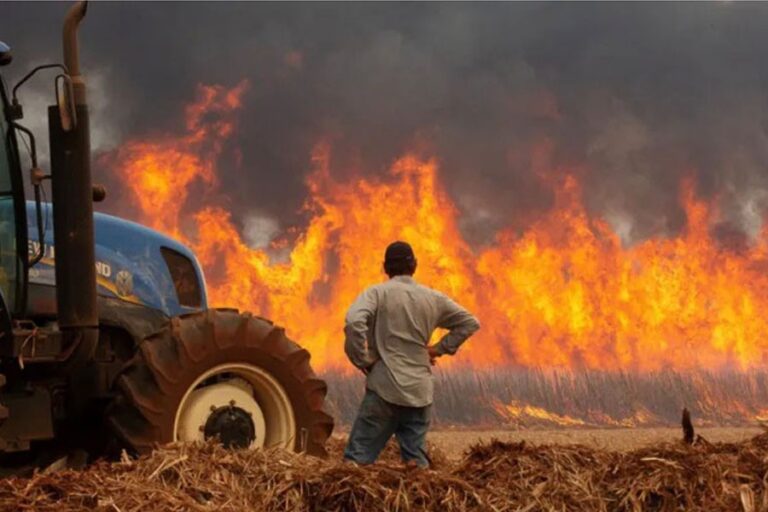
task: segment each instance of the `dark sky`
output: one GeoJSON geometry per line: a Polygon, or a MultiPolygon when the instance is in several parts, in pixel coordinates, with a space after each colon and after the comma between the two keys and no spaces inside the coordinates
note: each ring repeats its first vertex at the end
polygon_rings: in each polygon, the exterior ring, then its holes
{"type": "MultiPolygon", "coordinates": [[[[220,170],[239,222],[252,213],[277,219],[282,227],[301,222],[299,214],[311,147],[321,138],[333,141],[336,168],[381,173],[405,150],[415,147],[439,159],[447,187],[462,213],[462,227],[469,240],[485,242],[500,225],[522,228],[551,204],[552,194],[537,175],[541,168],[575,167],[583,180],[589,209],[610,219],[629,241],[680,230],[684,219],[677,199],[681,176],[695,176],[700,194],[722,200],[724,230],[741,229],[754,232],[768,204],[768,63],[768,3],[145,3],[91,3],[81,36],[83,66],[90,80],[95,146],[105,151],[128,138],[181,130],[183,105],[193,99],[198,82],[233,86],[245,77],[251,81],[233,144],[243,151],[243,173],[222,162],[220,170]]],[[[0,3],[0,38],[14,48],[13,78],[33,64],[60,58],[60,25],[67,3],[0,3]]],[[[28,91],[26,100],[34,105],[50,85],[46,80],[28,91]]]]}

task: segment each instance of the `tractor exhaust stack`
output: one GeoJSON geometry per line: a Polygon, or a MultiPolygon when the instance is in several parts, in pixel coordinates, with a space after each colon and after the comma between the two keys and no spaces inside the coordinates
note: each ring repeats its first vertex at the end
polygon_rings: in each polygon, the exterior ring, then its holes
{"type": "Polygon", "coordinates": [[[64,62],[72,81],[74,92],[74,101],[76,105],[86,105],[85,89],[85,83],[80,73],[79,58],[79,51],[77,33],[79,24],[86,15],[87,7],[87,2],[83,1],[77,3],[70,8],[65,19],[63,31],[63,51],[64,62]]]}
{"type": "Polygon", "coordinates": [[[78,27],[86,12],[86,2],[78,2],[69,11],[65,20],[63,32],[64,62],[71,77],[72,87],[63,93],[73,97],[64,99],[64,110],[61,103],[48,109],[49,125],[55,252],[55,267],[58,319],[65,343],[69,347],[68,358],[84,362],[92,357],[98,336],[98,322],[92,187],[90,165],[90,148],[89,121],[85,83],[80,73],[77,36],[78,27]],[[67,107],[72,105],[75,111],[64,114],[67,107]]]}

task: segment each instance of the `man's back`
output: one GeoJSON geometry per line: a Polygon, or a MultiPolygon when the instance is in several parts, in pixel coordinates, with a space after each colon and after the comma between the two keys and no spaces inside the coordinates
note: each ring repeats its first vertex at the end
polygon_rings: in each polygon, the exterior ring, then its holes
{"type": "Polygon", "coordinates": [[[471,314],[442,293],[416,283],[412,276],[400,275],[365,290],[350,308],[347,314],[345,331],[347,336],[346,350],[351,360],[358,366],[368,371],[367,387],[388,402],[402,406],[421,407],[431,404],[433,399],[433,386],[430,358],[427,348],[433,332],[439,327],[452,330],[436,345],[439,354],[454,353],[465,339],[479,328],[479,323],[471,314]],[[368,340],[367,352],[361,340],[368,340]]]}
{"type": "Polygon", "coordinates": [[[454,354],[465,340],[480,327],[476,318],[442,293],[418,284],[412,278],[417,266],[417,261],[410,244],[397,240],[386,248],[383,268],[390,279],[386,282],[369,288],[359,295],[348,311],[345,326],[345,351],[351,362],[367,375],[367,388],[344,451],[345,460],[363,464],[374,463],[391,435],[397,438],[402,459],[407,464],[428,467],[430,463],[426,447],[426,436],[430,423],[434,386],[431,373],[432,360],[446,354],[454,354]],[[435,346],[428,343],[436,327],[448,328],[448,332],[435,346]]]}

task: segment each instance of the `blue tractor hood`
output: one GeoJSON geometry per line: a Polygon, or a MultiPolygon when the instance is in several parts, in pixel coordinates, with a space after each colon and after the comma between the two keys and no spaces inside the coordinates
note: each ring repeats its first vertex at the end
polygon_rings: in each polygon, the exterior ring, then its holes
{"type": "MultiPolygon", "coordinates": [[[[174,316],[207,308],[207,296],[203,273],[195,256],[186,246],[158,232],[136,223],[105,214],[94,213],[96,266],[99,295],[118,299],[158,310],[169,316],[174,316]],[[185,264],[184,268],[189,270],[185,279],[196,279],[199,290],[199,303],[193,306],[179,304],[176,284],[167,259],[168,253],[185,264]]],[[[55,287],[55,246],[53,242],[53,218],[51,204],[42,203],[45,228],[45,253],[41,261],[31,268],[29,274],[30,287],[40,286],[55,287]]],[[[28,201],[27,206],[29,255],[38,255],[40,247],[34,202],[28,201]]],[[[178,271],[174,276],[179,280],[178,271]]]]}

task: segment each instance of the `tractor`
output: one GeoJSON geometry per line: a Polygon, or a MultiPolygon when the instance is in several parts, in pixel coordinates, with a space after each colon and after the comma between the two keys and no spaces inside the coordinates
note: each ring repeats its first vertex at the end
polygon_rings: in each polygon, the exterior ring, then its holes
{"type": "MultiPolygon", "coordinates": [[[[89,123],[85,82],[79,66],[77,30],[88,6],[84,1],[70,7],[63,26],[63,64],[39,65],[9,90],[4,80],[0,86],[3,115],[0,119],[0,384],[0,461],[39,464],[55,455],[71,453],[103,454],[118,447],[140,455],[162,443],[216,440],[231,448],[280,447],[316,455],[325,455],[325,442],[333,428],[332,418],[323,411],[327,386],[310,368],[310,353],[286,337],[284,329],[259,316],[230,309],[209,309],[203,271],[190,249],[160,233],[124,219],[94,212],[93,203],[105,199],[105,190],[91,181],[89,123]],[[50,175],[38,167],[35,134],[21,124],[24,112],[18,94],[24,83],[39,72],[56,71],[54,104],[48,108],[50,175]],[[27,148],[32,166],[27,177],[22,171],[22,148],[27,148]],[[50,185],[50,202],[43,200],[47,181],[50,185]]],[[[12,63],[10,48],[0,42],[0,67],[12,63]]]]}

